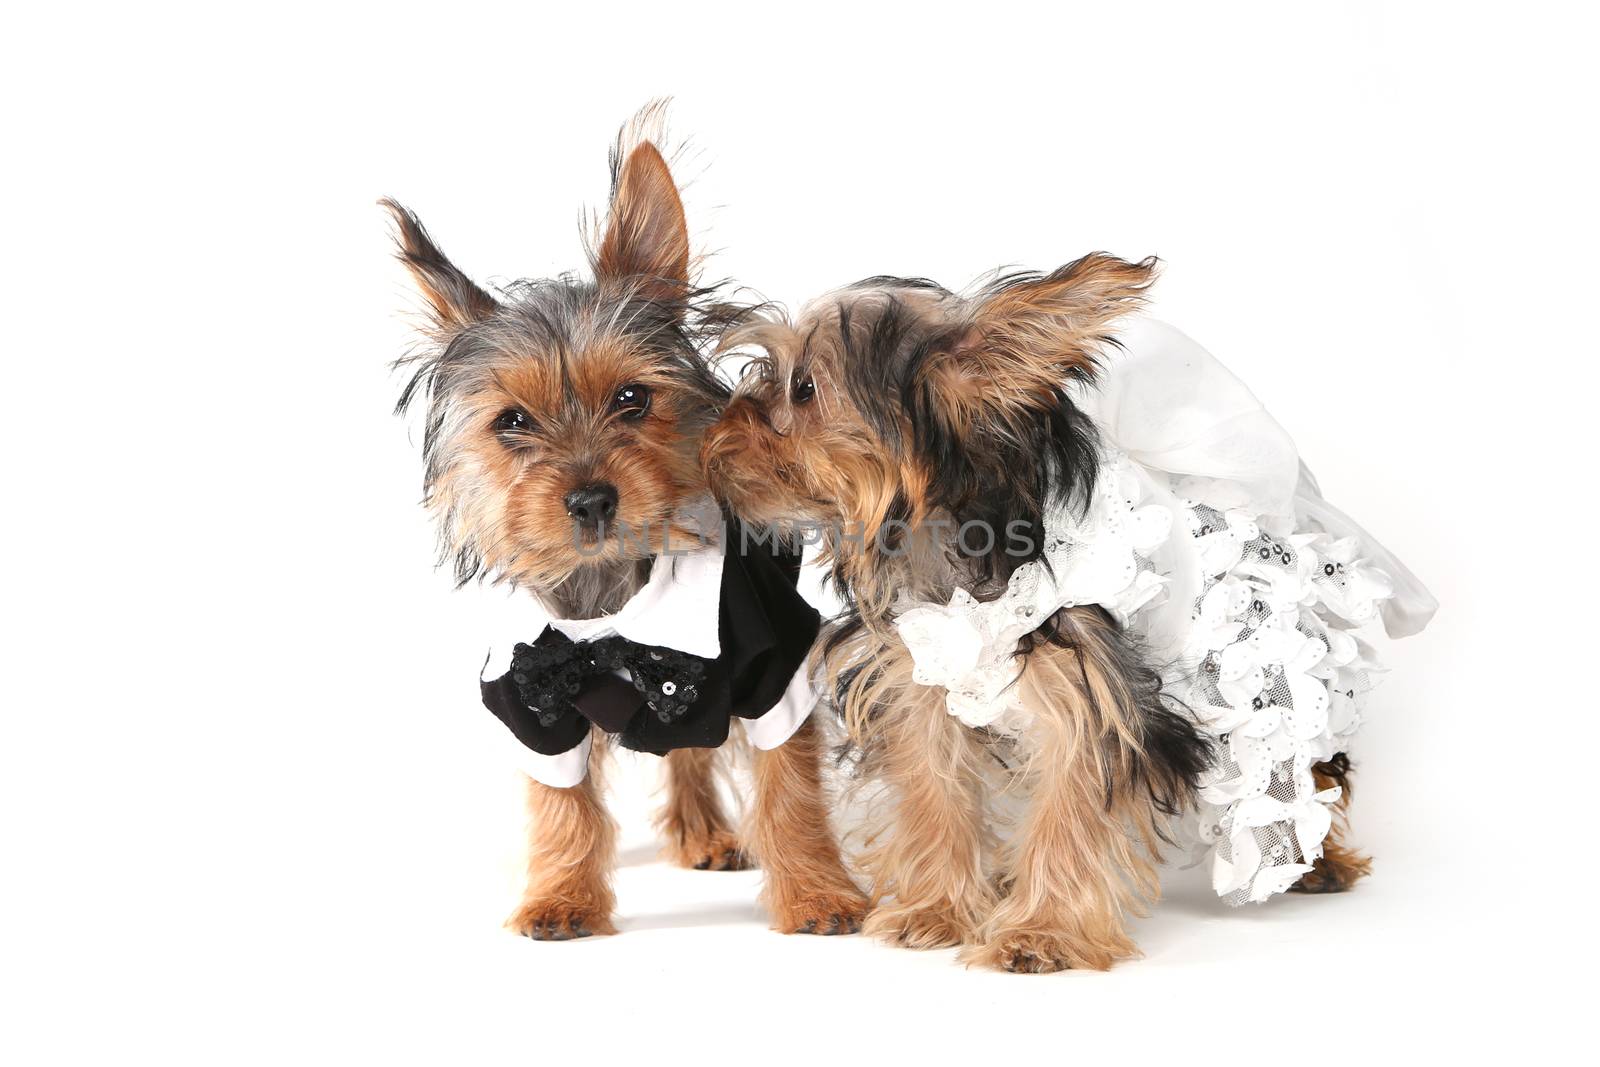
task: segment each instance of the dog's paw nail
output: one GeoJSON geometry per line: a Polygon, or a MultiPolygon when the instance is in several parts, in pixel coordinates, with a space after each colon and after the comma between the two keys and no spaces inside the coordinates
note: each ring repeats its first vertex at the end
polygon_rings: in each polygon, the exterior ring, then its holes
{"type": "Polygon", "coordinates": [[[809,919],[799,928],[797,932],[810,934],[815,932],[817,923],[815,919],[809,919]]]}
{"type": "Polygon", "coordinates": [[[711,857],[706,857],[695,864],[693,869],[700,870],[709,870],[711,863],[711,857]]]}

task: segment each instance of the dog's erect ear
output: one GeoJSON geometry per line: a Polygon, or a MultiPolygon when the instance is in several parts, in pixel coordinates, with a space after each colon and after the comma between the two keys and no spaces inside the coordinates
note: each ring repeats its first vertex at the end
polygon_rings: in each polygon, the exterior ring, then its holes
{"type": "Polygon", "coordinates": [[[671,172],[656,146],[648,141],[638,144],[623,159],[620,150],[612,155],[613,183],[608,223],[594,261],[595,273],[602,281],[634,278],[648,296],[665,300],[679,299],[687,292],[689,280],[689,243],[684,211],[671,172]]]}
{"type": "Polygon", "coordinates": [[[1092,379],[1098,350],[1111,339],[1110,327],[1115,320],[1141,307],[1145,291],[1155,278],[1158,261],[1152,257],[1134,264],[1104,253],[1093,253],[1045,275],[1012,275],[997,280],[978,296],[969,324],[955,333],[946,349],[930,358],[925,371],[929,382],[955,423],[965,423],[979,404],[1031,408],[1053,404],[1057,390],[1067,379],[1092,379]]]}
{"type": "MultiPolygon", "coordinates": [[[[1043,510],[1052,498],[1087,500],[1095,479],[1098,452],[1094,427],[1063,392],[1068,381],[1093,379],[1098,352],[1110,341],[1114,320],[1138,308],[1155,275],[1156,259],[1131,263],[1097,252],[1046,275],[1014,275],[996,280],[973,301],[967,320],[929,343],[906,393],[914,407],[911,420],[917,451],[928,474],[930,498],[951,511],[959,522],[983,521],[995,530],[1009,530],[1017,518],[1030,523],[1035,544],[1042,544],[1043,510]]],[[[1002,578],[1024,560],[997,548],[985,565],[1002,578]]]]}
{"type": "Polygon", "coordinates": [[[392,199],[384,199],[379,203],[390,212],[396,224],[397,257],[406,265],[427,302],[436,328],[443,333],[453,333],[492,314],[497,306],[495,301],[449,261],[432,241],[416,215],[392,199]]]}
{"type": "Polygon", "coordinates": [[[995,344],[1022,358],[1064,360],[1069,365],[1076,361],[1064,351],[1089,347],[1104,340],[1110,323],[1142,306],[1144,292],[1155,279],[1158,262],[1153,256],[1135,264],[1105,253],[1092,253],[1043,276],[1014,276],[997,280],[981,298],[975,314],[975,326],[995,344]]]}

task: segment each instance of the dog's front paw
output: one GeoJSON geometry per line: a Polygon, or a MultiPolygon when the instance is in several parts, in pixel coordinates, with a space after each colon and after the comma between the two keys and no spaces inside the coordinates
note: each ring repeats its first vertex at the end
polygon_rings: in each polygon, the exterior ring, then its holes
{"type": "Polygon", "coordinates": [[[698,870],[743,870],[754,866],[749,857],[742,849],[738,839],[733,833],[726,831],[715,831],[705,835],[688,837],[669,848],[670,856],[677,865],[698,870]]]}
{"type": "Polygon", "coordinates": [[[982,966],[1014,973],[1042,974],[1071,969],[1106,970],[1113,964],[1115,956],[1102,947],[1077,945],[1062,934],[1035,930],[1002,930],[962,954],[962,961],[970,965],[982,966]]]}
{"type": "Polygon", "coordinates": [[[954,946],[973,939],[974,924],[963,919],[955,907],[948,904],[919,907],[890,904],[881,905],[868,916],[862,929],[865,934],[898,946],[915,949],[934,949],[954,946]]]}
{"type": "Polygon", "coordinates": [[[773,928],[785,933],[825,935],[853,934],[859,932],[869,907],[866,897],[857,891],[843,889],[810,894],[773,909],[773,928]]]}
{"type": "Polygon", "coordinates": [[[524,901],[506,923],[507,928],[520,935],[537,940],[560,941],[599,935],[608,935],[616,932],[610,916],[610,908],[596,903],[581,903],[568,898],[532,898],[524,901]]]}

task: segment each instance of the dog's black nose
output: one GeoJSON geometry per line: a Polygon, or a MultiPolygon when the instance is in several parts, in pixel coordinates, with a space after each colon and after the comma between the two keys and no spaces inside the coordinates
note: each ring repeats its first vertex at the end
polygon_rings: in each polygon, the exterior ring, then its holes
{"type": "Polygon", "coordinates": [[[602,523],[611,523],[615,516],[618,503],[618,493],[615,487],[607,482],[583,486],[570,492],[563,498],[567,511],[577,524],[585,528],[594,529],[602,523]]]}

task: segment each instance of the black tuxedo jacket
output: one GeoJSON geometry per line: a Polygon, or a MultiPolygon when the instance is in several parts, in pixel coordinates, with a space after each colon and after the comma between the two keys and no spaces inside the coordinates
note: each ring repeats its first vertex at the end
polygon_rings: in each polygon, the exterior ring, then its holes
{"type": "MultiPolygon", "coordinates": [[[[697,697],[669,720],[646,703],[651,697],[612,672],[583,678],[564,713],[547,724],[526,698],[526,687],[513,678],[516,670],[480,682],[483,702],[527,748],[545,755],[556,755],[574,748],[595,724],[615,736],[623,747],[659,755],[678,748],[714,748],[726,741],[731,718],[758,719],[779,701],[797,671],[802,669],[821,625],[818,612],[797,593],[800,556],[746,534],[741,525],[731,520],[725,525],[718,625],[720,655],[709,661],[664,648],[664,661],[679,672],[667,690],[682,693],[682,685],[692,685],[697,697]],[[689,660],[704,666],[694,671],[689,660]]],[[[568,641],[563,635],[547,626],[531,645],[550,649],[568,641]]],[[[652,649],[625,642],[635,655],[652,649]]]]}

